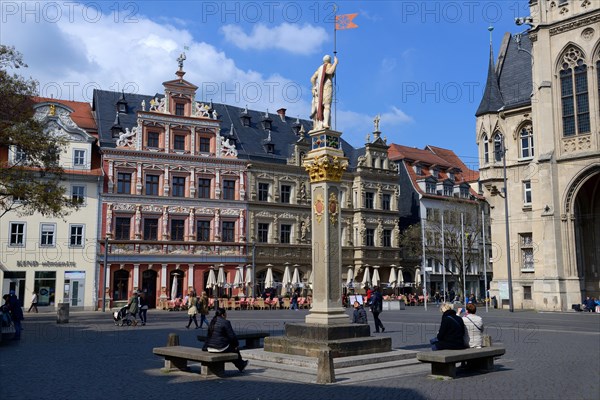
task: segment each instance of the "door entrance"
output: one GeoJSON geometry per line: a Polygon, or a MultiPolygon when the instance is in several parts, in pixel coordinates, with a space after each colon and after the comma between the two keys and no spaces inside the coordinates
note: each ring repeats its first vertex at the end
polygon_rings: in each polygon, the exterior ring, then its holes
{"type": "Polygon", "coordinates": [[[65,278],[63,300],[64,302],[68,302],[72,307],[84,307],[85,281],[85,271],[70,271],[65,273],[65,278]]]}
{"type": "Polygon", "coordinates": [[[147,270],[142,273],[142,292],[144,292],[146,296],[146,300],[149,308],[156,308],[156,298],[157,276],[157,272],[153,270],[147,270]]]}

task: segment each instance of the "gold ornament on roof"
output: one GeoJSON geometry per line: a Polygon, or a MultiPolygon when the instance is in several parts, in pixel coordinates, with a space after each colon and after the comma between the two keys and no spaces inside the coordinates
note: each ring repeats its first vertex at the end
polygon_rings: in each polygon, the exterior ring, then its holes
{"type": "Polygon", "coordinates": [[[55,116],[56,114],[56,108],[54,104],[50,104],[49,107],[49,115],[51,116],[55,116]]]}

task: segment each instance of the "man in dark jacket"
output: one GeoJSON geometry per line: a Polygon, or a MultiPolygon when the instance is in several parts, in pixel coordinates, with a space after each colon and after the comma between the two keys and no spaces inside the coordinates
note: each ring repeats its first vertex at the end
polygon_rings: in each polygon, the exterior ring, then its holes
{"type": "Polygon", "coordinates": [[[238,359],[232,362],[242,373],[248,364],[247,360],[243,360],[239,351],[239,342],[234,332],[230,322],[226,318],[226,310],[222,308],[218,308],[209,326],[208,331],[207,339],[203,347],[203,351],[214,352],[236,353],[238,355],[238,359]]]}
{"type": "Polygon", "coordinates": [[[353,305],[354,306],[353,319],[352,323],[363,324],[368,324],[367,315],[367,314],[363,306],[357,301],[355,301],[353,305]]]}
{"type": "Polygon", "coordinates": [[[376,286],[373,291],[370,301],[371,306],[371,310],[375,324],[375,333],[379,333],[381,327],[381,332],[385,332],[385,328],[379,318],[379,315],[382,311],[383,303],[383,299],[380,288],[376,286]]]}
{"type": "Polygon", "coordinates": [[[462,318],[456,315],[451,304],[446,303],[441,306],[440,310],[443,313],[440,328],[436,337],[429,342],[432,344],[432,350],[457,349],[462,349],[466,348],[464,340],[465,327],[462,318]]]}

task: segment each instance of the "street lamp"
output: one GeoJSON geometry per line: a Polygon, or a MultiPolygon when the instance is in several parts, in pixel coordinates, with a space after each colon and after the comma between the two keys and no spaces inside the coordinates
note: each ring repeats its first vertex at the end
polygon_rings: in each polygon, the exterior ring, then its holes
{"type": "Polygon", "coordinates": [[[510,243],[509,220],[508,196],[507,191],[507,178],[506,155],[505,138],[503,134],[500,134],[502,142],[500,151],[502,152],[503,166],[503,178],[504,186],[503,191],[504,195],[505,215],[506,250],[507,264],[508,280],[509,302],[509,311],[514,312],[513,296],[512,279],[511,264],[510,243]]]}

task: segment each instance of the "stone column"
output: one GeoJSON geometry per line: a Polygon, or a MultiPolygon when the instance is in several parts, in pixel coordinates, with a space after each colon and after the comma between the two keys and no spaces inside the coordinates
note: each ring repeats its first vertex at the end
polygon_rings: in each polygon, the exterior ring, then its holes
{"type": "Polygon", "coordinates": [[[341,230],[340,211],[341,207],[339,202],[342,176],[348,164],[348,160],[344,157],[339,140],[341,133],[325,129],[309,132],[312,139],[312,150],[307,154],[303,165],[308,172],[311,184],[310,188],[311,198],[311,219],[313,282],[313,306],[310,313],[305,320],[307,324],[332,325],[341,325],[348,324],[349,320],[342,306],[341,261],[341,230]]]}

